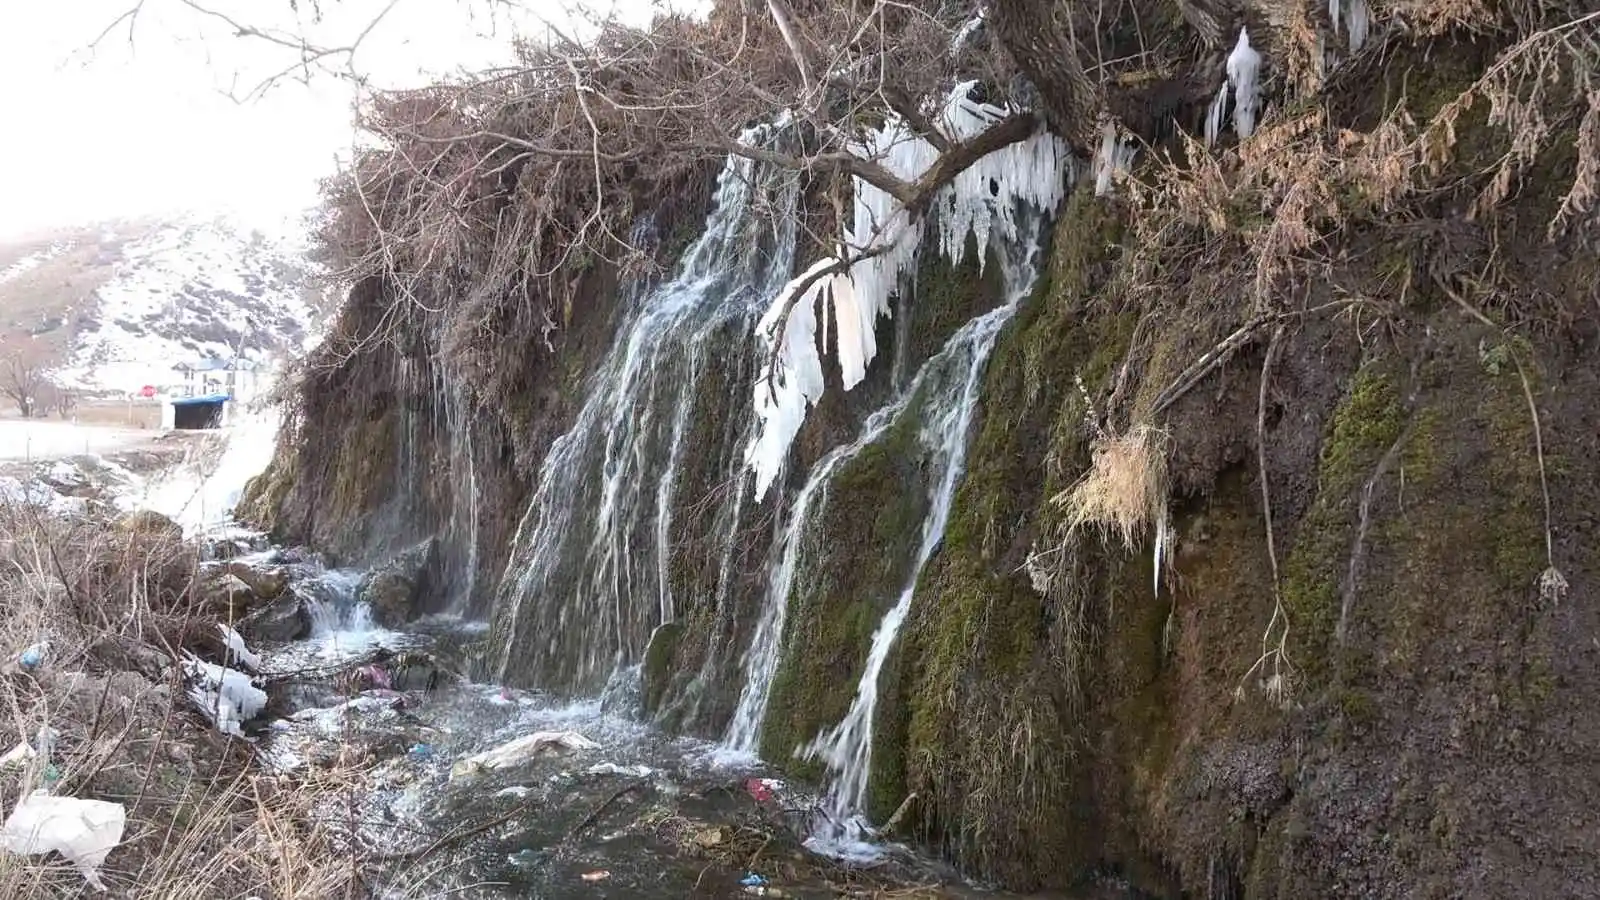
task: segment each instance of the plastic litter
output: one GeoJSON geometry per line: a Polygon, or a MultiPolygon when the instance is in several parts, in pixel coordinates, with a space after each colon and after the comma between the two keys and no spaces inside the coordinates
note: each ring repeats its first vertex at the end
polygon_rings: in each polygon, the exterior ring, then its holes
{"type": "Polygon", "coordinates": [[[511,741],[501,746],[458,761],[452,768],[451,777],[455,778],[514,765],[534,757],[552,752],[568,752],[599,749],[601,745],[576,732],[565,731],[561,732],[537,732],[511,741]]]}
{"type": "Polygon", "coordinates": [[[226,648],[225,661],[230,664],[237,663],[252,671],[259,671],[261,664],[260,656],[249,650],[242,636],[234,628],[222,623],[217,623],[217,627],[221,635],[226,648]]]}
{"type": "Polygon", "coordinates": [[[777,779],[750,778],[745,781],[746,789],[750,796],[759,803],[764,803],[774,800],[776,792],[782,789],[783,783],[777,779]]]}
{"type": "Polygon", "coordinates": [[[25,671],[33,671],[42,665],[47,654],[50,646],[48,641],[41,641],[26,648],[18,655],[18,663],[25,671]]]}
{"type": "Polygon", "coordinates": [[[741,879],[740,884],[747,887],[754,886],[762,886],[767,884],[767,880],[758,874],[751,872],[741,879]]]}
{"type": "Polygon", "coordinates": [[[0,770],[6,769],[25,764],[29,760],[38,755],[35,749],[28,742],[21,742],[17,746],[0,757],[0,770]]]}
{"type": "Polygon", "coordinates": [[[50,753],[56,746],[56,741],[62,735],[48,725],[42,725],[34,737],[34,741],[21,741],[6,752],[4,756],[0,756],[0,770],[10,769],[16,765],[24,765],[41,755],[50,760],[50,753]]]}
{"type": "Polygon", "coordinates": [[[42,755],[48,758],[59,736],[55,730],[46,726],[41,728],[32,744],[24,741],[0,757],[0,770],[25,765],[33,759],[42,755]]]}
{"type": "Polygon", "coordinates": [[[423,760],[431,758],[434,754],[433,749],[430,744],[422,743],[416,743],[409,748],[408,755],[415,759],[423,760]]]}
{"type": "Polygon", "coordinates": [[[585,770],[585,774],[592,775],[622,775],[636,777],[647,777],[653,774],[654,770],[648,766],[640,764],[631,766],[625,766],[610,762],[606,762],[591,766],[585,770]]]}
{"type": "Polygon", "coordinates": [[[392,680],[387,670],[378,664],[369,664],[360,667],[355,670],[356,675],[364,680],[374,688],[381,689],[392,689],[392,680]]]}
{"type": "Polygon", "coordinates": [[[587,882],[596,882],[608,879],[612,874],[606,870],[596,870],[585,873],[580,877],[587,882]]]}
{"type": "Polygon", "coordinates": [[[19,802],[0,830],[0,845],[12,853],[32,855],[56,851],[73,863],[90,886],[101,893],[107,890],[99,875],[99,870],[110,851],[121,843],[126,819],[125,808],[119,803],[54,796],[42,790],[35,790],[19,802]]]}

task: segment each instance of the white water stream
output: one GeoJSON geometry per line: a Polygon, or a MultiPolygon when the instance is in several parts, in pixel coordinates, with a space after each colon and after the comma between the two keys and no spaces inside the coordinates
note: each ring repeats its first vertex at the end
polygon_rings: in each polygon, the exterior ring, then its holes
{"type": "Polygon", "coordinates": [[[912,392],[921,402],[894,409],[893,418],[908,414],[920,417],[919,444],[927,454],[929,506],[922,525],[920,544],[906,586],[874,632],[871,647],[849,711],[839,724],[796,751],[798,756],[822,760],[832,779],[811,845],[817,851],[850,858],[876,859],[877,850],[863,840],[872,832],[861,817],[870,775],[874,718],[880,693],[880,675],[909,612],[921,572],[941,543],[966,460],[969,437],[987,361],[999,333],[1034,286],[1037,229],[1030,229],[1029,239],[1001,249],[1007,295],[1005,304],[967,323],[923,369],[912,392]],[[1013,253],[1023,256],[1020,260],[1005,258],[1013,253]]]}
{"type": "MultiPolygon", "coordinates": [[[[674,550],[673,495],[686,462],[719,452],[717,447],[691,446],[690,418],[711,403],[735,417],[730,426],[739,439],[753,427],[754,413],[736,398],[716,396],[704,387],[716,371],[736,371],[759,351],[746,339],[769,296],[789,279],[794,263],[798,182],[792,172],[769,172],[744,159],[732,158],[720,176],[712,214],[674,277],[640,297],[598,372],[590,380],[574,426],[552,445],[517,533],[496,605],[497,677],[520,677],[560,690],[591,694],[605,684],[616,668],[638,662],[653,629],[677,615],[667,568],[674,550]]],[[[735,489],[723,494],[716,521],[730,546],[746,492],[735,489]]],[[[727,468],[737,475],[736,446],[730,441],[727,468]]]]}

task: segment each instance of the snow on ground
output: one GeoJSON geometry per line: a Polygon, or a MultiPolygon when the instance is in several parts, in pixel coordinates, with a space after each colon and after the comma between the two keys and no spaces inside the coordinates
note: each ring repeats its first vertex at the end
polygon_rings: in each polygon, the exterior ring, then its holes
{"type": "Polygon", "coordinates": [[[17,278],[59,256],[72,248],[73,244],[69,242],[56,242],[44,249],[27,255],[0,270],[0,284],[17,278]]]}
{"type": "Polygon", "coordinates": [[[247,482],[266,469],[274,454],[280,413],[276,407],[266,407],[242,413],[233,424],[203,438],[192,445],[184,460],[169,471],[147,481],[136,491],[119,498],[118,503],[125,508],[148,508],[166,515],[184,527],[186,533],[209,532],[230,525],[232,509],[237,503],[247,482]]]}
{"type": "Polygon", "coordinates": [[[174,381],[173,365],[208,357],[229,358],[238,355],[256,361],[302,351],[315,332],[318,312],[304,240],[291,227],[271,236],[225,219],[168,222],[123,247],[111,279],[95,292],[94,312],[82,322],[70,361],[55,373],[58,380],[71,386],[95,390],[127,391],[174,381]]]}
{"type": "Polygon", "coordinates": [[[153,430],[108,426],[84,425],[61,421],[0,419],[0,460],[14,462],[36,460],[57,460],[79,455],[104,455],[130,450],[153,441],[161,432],[153,430]]]}

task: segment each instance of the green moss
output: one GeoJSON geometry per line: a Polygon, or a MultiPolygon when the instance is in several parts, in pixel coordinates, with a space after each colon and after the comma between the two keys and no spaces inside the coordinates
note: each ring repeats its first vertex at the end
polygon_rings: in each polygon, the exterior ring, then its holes
{"type": "MultiPolygon", "coordinates": [[[[762,738],[762,752],[767,759],[789,760],[794,750],[841,720],[848,711],[879,621],[903,591],[927,509],[917,438],[918,417],[906,414],[879,440],[842,464],[817,504],[802,546],[796,586],[790,599],[785,644],[771,690],[762,738]]],[[[821,774],[816,764],[797,760],[790,765],[797,774],[814,778],[821,774]]]]}
{"type": "MultiPolygon", "coordinates": [[[[1087,819],[1070,811],[1070,765],[1085,739],[1072,711],[1081,700],[1073,691],[1075,660],[1055,642],[1075,640],[1059,601],[1048,602],[1034,590],[1020,565],[1034,539],[1050,540],[1056,516],[1047,486],[1086,465],[1079,377],[1091,394],[1103,392],[1126,351],[1137,319],[1097,308],[1096,288],[1107,274],[1123,231],[1115,213],[1082,190],[1070,198],[1057,224],[1048,267],[1028,300],[1000,337],[985,374],[980,418],[940,553],[922,574],[893,676],[904,713],[898,727],[882,728],[874,753],[874,802],[882,809],[912,791],[920,797],[912,814],[922,835],[979,874],[1001,877],[1021,871],[1067,873],[1091,852],[1087,819]],[[1020,846],[1013,836],[1024,832],[1030,839],[1020,846]]],[[[1162,613],[1140,608],[1125,638],[1132,682],[1158,664],[1162,613]]],[[[1129,715],[1147,716],[1159,703],[1130,705],[1129,715]]],[[[1148,584],[1148,572],[1130,579],[1148,584]]]]}
{"type": "MultiPolygon", "coordinates": [[[[1514,369],[1508,374],[1489,378],[1486,388],[1480,395],[1475,418],[1485,430],[1493,453],[1489,459],[1493,505],[1491,538],[1495,571],[1500,588],[1515,592],[1533,585],[1547,564],[1544,537],[1543,501],[1532,415],[1522,390],[1521,377],[1514,369]]],[[[1523,368],[1530,380],[1530,389],[1537,389],[1537,371],[1526,361],[1523,368]]]]}
{"type": "Polygon", "coordinates": [[[672,680],[673,671],[672,662],[677,652],[679,643],[684,635],[684,626],[682,622],[667,622],[657,627],[652,634],[644,654],[641,675],[646,713],[654,714],[660,707],[663,697],[672,680]]]}
{"type": "Polygon", "coordinates": [[[1419,410],[1412,418],[1411,431],[1402,447],[1400,460],[1402,475],[1406,482],[1421,488],[1429,486],[1438,475],[1442,456],[1439,444],[1443,424],[1442,411],[1437,408],[1430,407],[1419,410]]]}
{"type": "Polygon", "coordinates": [[[1321,451],[1316,499],[1298,529],[1284,569],[1283,594],[1285,608],[1293,625],[1294,646],[1289,651],[1307,678],[1318,681],[1328,672],[1331,639],[1340,613],[1340,586],[1354,534],[1360,491],[1365,480],[1401,434],[1405,421],[1395,381],[1378,367],[1370,365],[1357,372],[1347,396],[1332,416],[1331,428],[1321,451]]]}

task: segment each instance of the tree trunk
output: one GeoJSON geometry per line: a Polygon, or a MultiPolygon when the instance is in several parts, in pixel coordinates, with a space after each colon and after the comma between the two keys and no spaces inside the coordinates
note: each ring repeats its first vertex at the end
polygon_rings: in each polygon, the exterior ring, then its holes
{"type": "Polygon", "coordinates": [[[1056,132],[1064,137],[1081,153],[1090,153],[1098,138],[1095,119],[1100,106],[1096,89],[1085,73],[1078,41],[1074,39],[1069,0],[993,0],[990,7],[989,24],[995,37],[1012,58],[1018,69],[1034,84],[1042,98],[1042,111],[1056,132]]]}

